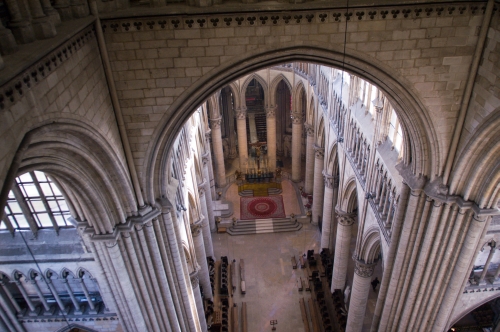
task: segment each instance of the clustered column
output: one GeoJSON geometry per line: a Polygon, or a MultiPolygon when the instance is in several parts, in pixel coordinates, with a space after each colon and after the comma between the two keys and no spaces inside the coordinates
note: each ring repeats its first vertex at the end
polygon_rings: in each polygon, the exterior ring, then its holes
{"type": "Polygon", "coordinates": [[[324,181],[323,177],[324,159],[324,148],[315,146],[315,159],[314,166],[315,164],[314,173],[314,190],[313,194],[312,217],[312,224],[317,225],[319,217],[322,216],[323,210],[324,181]]]}
{"type": "Polygon", "coordinates": [[[292,113],[292,121],[293,119],[292,128],[292,181],[297,182],[301,182],[301,153],[302,125],[303,127],[302,118],[302,114],[296,114],[292,113]]]}
{"type": "Polygon", "coordinates": [[[204,292],[205,298],[209,299],[213,299],[212,291],[210,283],[209,275],[204,242],[203,240],[203,236],[201,236],[202,230],[201,231],[202,226],[199,224],[191,224],[191,229],[194,246],[195,247],[196,259],[199,266],[198,276],[202,285],[204,292]]]}
{"type": "Polygon", "coordinates": [[[212,142],[215,160],[215,166],[216,170],[215,170],[217,186],[219,187],[223,187],[226,185],[225,170],[223,150],[221,130],[221,117],[214,119],[210,119],[211,123],[212,142]]]}
{"type": "Polygon", "coordinates": [[[203,184],[204,188],[204,198],[206,202],[207,213],[209,226],[211,231],[215,232],[216,229],[215,220],[213,209],[213,202],[211,193],[210,178],[209,168],[210,160],[210,152],[202,156],[203,168],[203,174],[204,180],[203,184]]]}
{"type": "Polygon", "coordinates": [[[324,171],[323,173],[324,179],[324,196],[323,209],[322,226],[321,241],[321,245],[320,249],[329,248],[330,244],[330,238],[332,235],[332,226],[333,210],[336,203],[334,199],[334,188],[335,178],[324,171]]]}
{"type": "Polygon", "coordinates": [[[274,171],[276,167],[276,114],[275,116],[276,111],[276,107],[271,107],[266,109],[266,115],[267,137],[267,144],[268,166],[268,171],[274,171]]]}
{"type": "Polygon", "coordinates": [[[208,185],[209,189],[210,196],[212,200],[215,200],[216,198],[215,186],[214,175],[215,174],[213,168],[212,156],[210,147],[211,129],[210,129],[205,133],[206,143],[205,141],[206,147],[205,146],[206,151],[202,158],[206,158],[206,162],[204,159],[204,171],[203,169],[205,179],[209,181],[208,185]]]}
{"type": "Polygon", "coordinates": [[[199,279],[195,271],[195,273],[190,275],[190,279],[194,295],[196,307],[198,315],[198,319],[200,324],[201,330],[203,332],[207,331],[207,326],[205,318],[203,302],[199,286],[199,279]]]}
{"type": "Polygon", "coordinates": [[[305,176],[305,180],[304,191],[308,194],[313,194],[314,176],[314,164],[315,160],[314,137],[314,129],[312,125],[304,124],[307,134],[306,155],[305,176]]]}
{"type": "MultiPolygon", "coordinates": [[[[204,183],[198,188],[199,192],[199,197],[201,205],[202,215],[203,213],[204,218],[202,222],[202,230],[206,256],[211,256],[209,257],[215,258],[213,251],[213,247],[211,237],[208,208],[206,202],[206,197],[204,186],[205,180],[204,183]]],[[[212,213],[213,216],[213,210],[212,213]]]]}
{"type": "Polygon", "coordinates": [[[246,107],[236,111],[237,127],[238,145],[240,165],[240,169],[244,174],[247,170],[248,166],[248,148],[247,144],[246,121],[246,114],[247,116],[246,107]]]}
{"type": "Polygon", "coordinates": [[[354,216],[339,210],[336,210],[338,220],[336,244],[335,249],[335,256],[332,279],[331,292],[333,293],[335,289],[344,289],[346,280],[347,269],[349,258],[352,229],[354,222],[354,216]]]}
{"type": "Polygon", "coordinates": [[[348,315],[347,322],[347,326],[346,330],[350,332],[357,332],[362,330],[365,314],[369,291],[370,291],[371,277],[373,274],[375,264],[366,264],[360,260],[355,260],[355,272],[353,282],[348,315]]]}
{"type": "Polygon", "coordinates": [[[487,283],[484,280],[488,271],[488,269],[496,249],[496,243],[493,239],[489,244],[490,248],[491,248],[486,262],[485,264],[482,272],[479,279],[479,285],[483,285],[487,283]]]}

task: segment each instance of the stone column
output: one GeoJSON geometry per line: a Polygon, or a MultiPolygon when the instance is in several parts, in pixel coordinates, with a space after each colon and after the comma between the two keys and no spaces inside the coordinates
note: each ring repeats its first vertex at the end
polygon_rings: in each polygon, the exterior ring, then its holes
{"type": "Polygon", "coordinates": [[[190,275],[190,279],[194,295],[198,317],[200,323],[201,329],[202,332],[206,332],[207,330],[207,326],[204,311],[203,301],[202,299],[200,290],[199,285],[199,281],[198,277],[195,271],[195,273],[190,275]]]}
{"type": "Polygon", "coordinates": [[[255,114],[253,113],[252,113],[247,114],[247,115],[249,123],[250,142],[251,143],[253,143],[258,142],[257,129],[256,130],[255,114]]]}
{"type": "Polygon", "coordinates": [[[301,182],[301,163],[302,127],[303,126],[302,119],[302,114],[296,114],[292,113],[292,117],[293,121],[292,126],[292,181],[297,182],[301,182]]]}
{"type": "Polygon", "coordinates": [[[434,331],[442,331],[447,328],[448,320],[455,305],[462,293],[465,280],[464,281],[464,276],[468,275],[469,271],[469,267],[476,253],[477,244],[481,238],[486,222],[473,215],[466,235],[458,257],[457,262],[454,267],[444,295],[432,329],[434,331]]]}
{"type": "Polygon", "coordinates": [[[54,7],[58,12],[62,21],[66,21],[72,19],[72,13],[71,9],[69,5],[69,0],[55,0],[54,5],[54,7]]]}
{"type": "Polygon", "coordinates": [[[44,314],[49,315],[50,315],[54,312],[53,311],[47,302],[44,296],[35,279],[31,279],[30,281],[32,285],[33,285],[42,304],[45,310],[44,314]]]}
{"type": "Polygon", "coordinates": [[[44,13],[48,16],[49,19],[55,27],[61,23],[61,19],[59,14],[52,6],[50,2],[50,0],[41,0],[42,5],[44,13]]]}
{"type": "Polygon", "coordinates": [[[371,284],[371,277],[373,274],[375,264],[366,264],[357,260],[355,262],[355,270],[348,314],[346,331],[353,332],[360,332],[362,331],[366,308],[369,293],[371,284]]]}
{"type": "Polygon", "coordinates": [[[15,38],[18,43],[23,44],[33,42],[35,38],[33,27],[29,21],[23,18],[17,0],[6,0],[7,7],[11,18],[9,25],[15,38]]]}
{"type": "MultiPolygon", "coordinates": [[[[202,224],[202,228],[203,238],[205,249],[205,253],[207,257],[209,256],[215,259],[211,235],[211,229],[209,219],[209,214],[206,201],[206,197],[204,185],[206,181],[204,181],[198,188],[199,192],[199,196],[201,207],[202,213],[204,217],[202,224]]],[[[213,217],[213,210],[212,212],[212,219],[213,217]]]]}
{"type": "Polygon", "coordinates": [[[333,200],[333,190],[334,186],[335,178],[324,171],[323,173],[325,186],[324,191],[323,213],[322,222],[321,245],[320,250],[324,248],[329,248],[330,244],[330,238],[332,235],[332,227],[333,209],[336,204],[333,200]]]}
{"type": "Polygon", "coordinates": [[[479,279],[479,285],[485,285],[486,283],[484,280],[486,276],[488,269],[496,249],[496,243],[493,239],[488,245],[491,247],[487,260],[485,264],[482,272],[479,279]]]}
{"type": "Polygon", "coordinates": [[[82,277],[80,277],[77,279],[80,284],[88,303],[90,308],[90,310],[89,312],[94,314],[98,312],[97,311],[94,303],[93,302],[88,290],[82,277]]]}
{"type": "Polygon", "coordinates": [[[5,293],[14,307],[17,313],[22,313],[22,310],[17,302],[12,295],[12,294],[9,289],[8,290],[7,284],[9,281],[5,278],[0,278],[0,284],[2,287],[5,293]]]}
{"type": "Polygon", "coordinates": [[[62,281],[66,290],[68,293],[70,297],[75,308],[75,309],[74,313],[78,314],[82,314],[82,310],[80,304],[78,300],[75,296],[73,291],[69,283],[67,278],[63,278],[62,281]]]}
{"type": "Polygon", "coordinates": [[[305,193],[309,194],[313,194],[314,176],[314,164],[315,160],[314,137],[314,129],[312,125],[304,124],[305,128],[307,132],[306,155],[305,183],[304,188],[305,193]]]}
{"type": "Polygon", "coordinates": [[[16,279],[16,284],[23,297],[27,304],[30,310],[29,315],[32,316],[37,316],[39,311],[31,300],[26,290],[19,279],[16,279]]]}
{"type": "Polygon", "coordinates": [[[32,22],[35,35],[37,39],[44,39],[54,37],[57,33],[54,25],[48,17],[44,13],[41,5],[40,0],[28,0],[29,5],[32,16],[32,22]]]}
{"type": "Polygon", "coordinates": [[[209,299],[213,299],[212,291],[210,283],[208,267],[206,256],[205,248],[202,233],[202,225],[198,224],[191,224],[192,237],[195,249],[196,257],[197,262],[199,266],[198,277],[203,288],[205,298],[209,299]]]}
{"type": "MultiPolygon", "coordinates": [[[[57,303],[59,307],[61,312],[64,314],[68,314],[69,312],[69,307],[65,306],[65,305],[60,298],[55,287],[52,282],[53,281],[49,278],[47,278],[46,281],[47,284],[57,303]]],[[[38,286],[36,283],[36,288],[38,288],[38,286]]],[[[35,283],[33,280],[32,282],[35,284],[35,283]]],[[[41,296],[44,296],[42,295],[38,294],[41,296]]]]}
{"type": "Polygon", "coordinates": [[[15,53],[18,49],[17,43],[11,30],[4,27],[1,21],[0,22],[0,53],[4,55],[15,53]]]}
{"type": "Polygon", "coordinates": [[[322,216],[323,210],[324,181],[323,177],[324,159],[324,148],[319,147],[315,145],[315,159],[314,166],[315,164],[314,175],[314,190],[313,194],[312,217],[312,224],[317,225],[318,223],[319,216],[322,216]]]}
{"type": "Polygon", "coordinates": [[[20,324],[15,314],[9,306],[7,302],[2,295],[1,297],[0,295],[0,328],[2,328],[2,331],[5,325],[1,324],[2,323],[6,324],[9,329],[9,331],[16,332],[24,332],[25,328],[20,324]]]}
{"type": "Polygon", "coordinates": [[[267,146],[268,166],[268,170],[273,172],[276,168],[276,144],[277,146],[276,139],[276,107],[271,107],[266,109],[266,116],[267,138],[267,146]]]}
{"type": "Polygon", "coordinates": [[[210,188],[209,192],[210,192],[212,200],[216,200],[217,196],[216,197],[215,187],[214,172],[213,168],[212,155],[210,147],[211,130],[210,130],[205,134],[206,142],[206,153],[202,156],[206,157],[206,164],[207,168],[206,173],[207,171],[208,176],[205,178],[209,180],[209,184],[208,184],[210,188]]]}
{"type": "Polygon", "coordinates": [[[248,163],[248,148],[247,144],[246,121],[246,117],[247,113],[245,108],[240,109],[236,111],[237,132],[238,140],[238,145],[240,165],[240,169],[243,173],[247,173],[248,163]]]}
{"type": "Polygon", "coordinates": [[[223,150],[221,130],[221,117],[214,119],[210,119],[211,123],[211,130],[213,150],[215,155],[215,163],[216,183],[218,187],[223,187],[226,185],[225,170],[223,150]]]}
{"type": "Polygon", "coordinates": [[[355,220],[354,215],[346,213],[340,210],[336,210],[338,220],[336,244],[335,249],[335,256],[332,279],[331,292],[333,293],[335,289],[340,289],[343,291],[345,286],[348,262],[350,257],[350,248],[352,229],[355,220]]]}
{"type": "Polygon", "coordinates": [[[209,170],[210,158],[210,154],[208,153],[202,156],[203,167],[203,171],[204,183],[203,181],[204,189],[204,196],[206,203],[208,223],[211,231],[214,232],[216,231],[215,218],[213,210],[213,202],[211,192],[210,179],[209,170]]]}

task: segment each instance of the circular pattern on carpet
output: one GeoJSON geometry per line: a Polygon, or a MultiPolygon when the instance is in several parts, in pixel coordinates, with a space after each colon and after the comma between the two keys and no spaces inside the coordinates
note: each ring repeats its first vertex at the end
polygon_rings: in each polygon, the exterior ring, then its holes
{"type": "Polygon", "coordinates": [[[255,199],[249,203],[248,207],[248,211],[252,214],[258,216],[265,216],[273,214],[277,209],[278,207],[276,203],[276,202],[271,199],[267,198],[257,198],[259,199],[255,199]]]}

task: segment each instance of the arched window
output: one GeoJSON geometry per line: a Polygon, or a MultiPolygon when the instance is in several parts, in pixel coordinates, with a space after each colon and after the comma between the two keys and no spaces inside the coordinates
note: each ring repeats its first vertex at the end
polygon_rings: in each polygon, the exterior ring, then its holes
{"type": "Polygon", "coordinates": [[[68,205],[62,193],[56,185],[45,173],[38,171],[32,171],[24,174],[16,178],[15,184],[9,193],[7,203],[4,210],[5,213],[0,223],[0,230],[8,229],[12,231],[12,229],[26,230],[30,229],[34,232],[39,229],[53,227],[57,230],[61,227],[74,227],[67,220],[70,215],[68,205]]]}

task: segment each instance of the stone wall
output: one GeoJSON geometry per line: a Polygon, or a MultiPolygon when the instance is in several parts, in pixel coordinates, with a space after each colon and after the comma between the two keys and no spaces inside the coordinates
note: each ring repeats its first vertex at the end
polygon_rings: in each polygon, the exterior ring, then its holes
{"type": "MultiPolygon", "coordinates": [[[[365,8],[362,15],[354,11],[336,10],[294,12],[289,14],[259,13],[248,15],[222,15],[170,16],[148,19],[105,20],[105,36],[121,103],[139,175],[145,182],[147,158],[155,158],[151,154],[163,129],[186,118],[188,114],[174,114],[194,111],[182,107],[186,100],[205,91],[212,91],[226,83],[220,80],[205,84],[201,83],[231,66],[253,66],[252,58],[265,55],[267,59],[283,56],[288,47],[311,46],[307,53],[310,58],[328,64],[341,64],[344,41],[346,37],[346,63],[350,68],[364,71],[364,77],[384,88],[395,101],[398,115],[408,131],[414,130],[415,140],[425,141],[428,136],[432,146],[422,143],[415,148],[422,158],[433,165],[417,167],[417,171],[432,177],[442,171],[473,52],[477,39],[477,32],[482,22],[482,11],[471,5],[459,10],[442,10],[438,7],[410,6],[406,9],[365,8]],[[392,86],[381,75],[392,76],[411,97],[404,101],[391,90],[392,86]],[[329,58],[314,58],[317,48],[331,53],[329,58]],[[350,15],[350,20],[346,22],[346,14],[350,15]]],[[[307,59],[305,53],[300,57],[307,59]]]]}
{"type": "Polygon", "coordinates": [[[68,40],[64,44],[50,52],[45,58],[29,67],[1,88],[0,93],[2,97],[0,104],[0,140],[4,143],[0,144],[0,187],[4,184],[5,178],[13,158],[25,134],[31,130],[50,123],[70,123],[89,126],[106,139],[119,158],[124,160],[120,140],[97,43],[91,27],[89,26],[68,40]]]}

